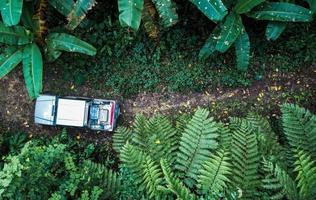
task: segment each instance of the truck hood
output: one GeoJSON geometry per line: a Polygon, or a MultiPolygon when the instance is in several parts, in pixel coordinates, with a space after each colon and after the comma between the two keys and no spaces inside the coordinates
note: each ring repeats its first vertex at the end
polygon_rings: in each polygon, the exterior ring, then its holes
{"type": "Polygon", "coordinates": [[[54,125],[55,123],[55,119],[54,121],[55,116],[56,104],[56,96],[46,95],[41,95],[37,98],[35,108],[35,113],[34,117],[35,123],[40,124],[50,125],[54,125]]]}

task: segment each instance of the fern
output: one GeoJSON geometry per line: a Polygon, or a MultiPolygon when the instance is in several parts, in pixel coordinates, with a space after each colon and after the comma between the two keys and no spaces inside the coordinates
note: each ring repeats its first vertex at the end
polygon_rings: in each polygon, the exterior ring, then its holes
{"type": "Polygon", "coordinates": [[[310,156],[302,151],[300,151],[296,154],[297,159],[295,163],[295,171],[299,173],[298,174],[296,179],[298,182],[298,186],[300,189],[300,196],[304,199],[308,200],[309,199],[314,199],[316,195],[316,189],[315,191],[316,185],[316,168],[315,161],[312,160],[310,156]]]}
{"type": "Polygon", "coordinates": [[[139,147],[143,149],[147,149],[146,141],[148,134],[147,129],[146,131],[148,122],[144,115],[137,115],[135,118],[133,126],[134,130],[134,135],[132,139],[132,143],[139,147]]]}
{"type": "Polygon", "coordinates": [[[167,189],[176,195],[178,200],[192,200],[197,199],[190,191],[174,174],[171,170],[166,160],[162,159],[160,162],[161,166],[164,176],[164,178],[167,183],[167,189]]]}
{"type": "Polygon", "coordinates": [[[210,192],[210,193],[217,194],[223,191],[227,188],[227,183],[231,182],[229,178],[232,174],[232,167],[230,163],[228,162],[230,161],[229,154],[228,152],[220,149],[205,162],[200,170],[200,174],[198,178],[198,182],[199,182],[198,186],[203,194],[206,194],[210,192]]]}
{"type": "Polygon", "coordinates": [[[157,191],[158,186],[162,184],[162,173],[158,165],[147,155],[133,146],[128,143],[122,148],[122,149],[120,157],[123,164],[132,172],[135,177],[135,183],[139,185],[139,189],[144,192],[148,194],[150,198],[152,198],[156,195],[159,195],[158,189],[157,191]]]}
{"type": "Polygon", "coordinates": [[[259,182],[258,183],[259,176],[258,172],[258,168],[260,157],[258,150],[258,146],[257,142],[256,135],[251,129],[249,124],[246,120],[242,120],[239,128],[233,131],[232,152],[232,157],[234,169],[233,172],[234,176],[233,179],[235,184],[243,190],[243,196],[247,197],[252,195],[253,196],[257,186],[259,182]]]}
{"type": "Polygon", "coordinates": [[[92,162],[93,161],[86,160],[84,163],[84,173],[85,171],[87,175],[90,175],[93,180],[90,181],[94,184],[100,183],[97,185],[106,193],[102,195],[104,195],[108,197],[113,195],[119,190],[120,186],[120,181],[118,175],[110,169],[107,169],[104,165],[92,162]]]}
{"type": "Polygon", "coordinates": [[[259,149],[261,154],[266,157],[272,157],[276,159],[284,161],[284,158],[286,158],[284,150],[284,148],[279,144],[277,135],[275,134],[271,128],[267,119],[255,114],[249,114],[246,119],[250,124],[253,129],[258,135],[257,134],[259,149]]]}
{"type": "Polygon", "coordinates": [[[177,145],[178,138],[176,130],[172,127],[172,125],[169,120],[165,117],[159,116],[159,115],[152,118],[148,121],[147,132],[150,134],[148,135],[146,143],[148,147],[146,150],[151,157],[158,163],[159,163],[160,159],[163,158],[167,159],[171,164],[174,160],[176,155],[177,145]]]}
{"type": "Polygon", "coordinates": [[[311,154],[315,160],[316,158],[316,117],[306,109],[298,107],[299,106],[289,104],[285,104],[281,106],[283,126],[285,134],[287,138],[289,143],[291,146],[293,151],[296,151],[296,149],[300,149],[311,154]]]}
{"type": "Polygon", "coordinates": [[[222,123],[217,123],[218,128],[219,140],[219,145],[224,149],[229,149],[231,146],[232,137],[231,130],[226,126],[222,123]]]}
{"type": "Polygon", "coordinates": [[[113,149],[117,152],[119,153],[122,148],[126,143],[128,140],[129,142],[132,136],[132,132],[131,130],[127,128],[119,127],[116,131],[113,136],[113,149]]]}
{"type": "Polygon", "coordinates": [[[270,195],[270,199],[284,199],[284,196],[291,200],[297,200],[298,198],[298,193],[297,193],[295,181],[291,178],[289,174],[277,164],[273,164],[273,163],[264,159],[263,164],[263,168],[266,175],[262,181],[262,187],[268,191],[269,191],[270,195]]]}
{"type": "Polygon", "coordinates": [[[196,112],[184,131],[183,135],[181,136],[179,148],[177,155],[175,168],[180,171],[181,178],[185,178],[184,180],[185,184],[192,188],[197,181],[198,172],[204,162],[207,160],[209,155],[211,155],[211,151],[215,149],[218,144],[216,140],[218,135],[217,131],[218,129],[215,122],[214,123],[213,118],[208,118],[209,113],[207,110],[199,108],[196,112]]]}

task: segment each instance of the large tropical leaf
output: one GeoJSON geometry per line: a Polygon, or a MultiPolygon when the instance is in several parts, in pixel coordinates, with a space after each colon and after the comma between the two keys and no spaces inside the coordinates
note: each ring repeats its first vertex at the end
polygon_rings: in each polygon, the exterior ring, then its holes
{"type": "Polygon", "coordinates": [[[250,56],[250,42],[249,37],[246,31],[244,29],[237,39],[235,43],[236,54],[237,58],[237,67],[238,69],[243,71],[247,70],[249,64],[250,56]]]}
{"type": "Polygon", "coordinates": [[[169,27],[177,23],[178,19],[178,14],[177,16],[176,8],[172,1],[173,0],[152,0],[152,1],[155,5],[156,9],[158,10],[159,16],[162,20],[162,23],[164,27],[169,27]]]}
{"type": "Polygon", "coordinates": [[[92,56],[96,55],[96,50],[93,46],[88,43],[81,40],[71,35],[63,33],[51,33],[47,38],[47,44],[49,49],[50,47],[49,51],[59,51],[76,52],[86,54],[92,56]]]}
{"type": "Polygon", "coordinates": [[[22,59],[23,67],[23,73],[26,85],[27,90],[29,94],[29,95],[32,99],[35,98],[41,93],[42,89],[42,82],[43,68],[42,57],[41,52],[38,46],[34,43],[29,45],[28,45],[24,48],[23,53],[23,61],[22,59]]]}
{"type": "Polygon", "coordinates": [[[140,25],[143,7],[144,1],[142,0],[118,0],[119,18],[120,24],[124,27],[128,26],[137,31],[140,25]]]}
{"type": "Polygon", "coordinates": [[[238,0],[238,1],[235,7],[235,11],[240,14],[248,12],[253,8],[258,5],[265,1],[266,0],[238,0]]]}
{"type": "Polygon", "coordinates": [[[201,12],[211,20],[217,22],[217,21],[221,21],[227,14],[228,13],[227,9],[221,0],[211,0],[213,1],[207,0],[190,0],[201,12]]]}
{"type": "Polygon", "coordinates": [[[11,26],[16,25],[19,23],[22,12],[23,0],[0,0],[0,6],[2,19],[4,23],[8,26],[11,26]]]}
{"type": "Polygon", "coordinates": [[[215,47],[217,43],[218,38],[219,39],[218,35],[219,35],[221,28],[220,30],[220,25],[217,25],[214,29],[213,31],[201,49],[199,53],[199,58],[201,59],[205,59],[211,55],[216,51],[215,47]]]}
{"type": "Polygon", "coordinates": [[[316,0],[306,0],[304,1],[308,2],[309,5],[311,10],[314,12],[316,12],[316,0]]]}
{"type": "Polygon", "coordinates": [[[7,27],[2,23],[0,21],[0,42],[3,43],[10,45],[24,45],[32,42],[33,38],[33,34],[29,31],[25,29],[25,28],[21,26],[7,27]]]}
{"type": "Polygon", "coordinates": [[[265,33],[268,40],[275,40],[282,34],[285,29],[287,24],[285,23],[287,22],[283,22],[271,21],[273,22],[269,22],[266,29],[266,33],[265,33]]]}
{"type": "Polygon", "coordinates": [[[16,66],[22,61],[22,50],[14,50],[16,51],[11,52],[13,51],[5,52],[4,54],[0,55],[0,79],[4,77],[7,74],[16,66]]]}
{"type": "Polygon", "coordinates": [[[252,17],[253,18],[261,20],[278,21],[302,22],[308,22],[312,20],[313,18],[312,11],[303,7],[291,3],[281,2],[275,2],[271,3],[266,3],[254,9],[248,16],[252,17]]]}
{"type": "Polygon", "coordinates": [[[77,0],[72,10],[68,16],[68,23],[67,27],[72,30],[75,29],[86,16],[86,14],[95,4],[96,6],[96,1],[94,0],[77,0]]]}
{"type": "Polygon", "coordinates": [[[74,4],[74,1],[72,0],[48,0],[49,4],[53,7],[59,12],[63,15],[66,16],[68,16],[72,9],[74,4]]]}
{"type": "Polygon", "coordinates": [[[216,45],[216,50],[223,52],[227,51],[230,47],[235,41],[240,34],[243,28],[242,20],[241,19],[240,15],[232,13],[231,14],[227,16],[221,30],[221,32],[219,36],[219,38],[216,45]]]}

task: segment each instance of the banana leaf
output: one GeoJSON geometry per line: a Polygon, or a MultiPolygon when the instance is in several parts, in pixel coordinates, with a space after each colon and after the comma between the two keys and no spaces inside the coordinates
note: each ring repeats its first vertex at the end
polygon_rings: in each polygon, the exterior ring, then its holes
{"type": "Polygon", "coordinates": [[[279,21],[288,22],[286,21],[293,22],[308,22],[312,20],[313,16],[312,11],[301,6],[290,3],[282,2],[274,2],[272,3],[266,3],[262,5],[255,8],[252,12],[248,14],[248,16],[259,20],[279,21]]]}
{"type": "Polygon", "coordinates": [[[32,42],[33,40],[33,34],[22,26],[17,26],[9,27],[5,26],[1,21],[0,24],[0,42],[5,44],[12,45],[24,45],[32,42]]]}
{"type": "Polygon", "coordinates": [[[159,16],[162,20],[162,25],[165,27],[170,27],[177,23],[178,21],[178,15],[176,11],[176,8],[172,0],[152,0],[152,1],[155,5],[156,9],[158,10],[159,16]]]}
{"type": "Polygon", "coordinates": [[[15,50],[10,50],[0,55],[0,79],[2,78],[6,75],[18,65],[22,60],[22,50],[18,49],[13,49],[15,50]]]}
{"type": "Polygon", "coordinates": [[[86,54],[92,56],[96,55],[96,50],[93,46],[88,43],[81,40],[74,36],[68,34],[62,33],[52,33],[48,35],[47,40],[47,47],[50,48],[49,51],[59,51],[76,52],[86,54]]]}
{"type": "Polygon", "coordinates": [[[237,58],[237,69],[238,69],[242,71],[246,71],[248,67],[250,58],[250,42],[249,37],[246,31],[244,29],[242,32],[236,40],[235,45],[236,54],[237,58]]]}
{"type": "Polygon", "coordinates": [[[21,20],[24,27],[28,29],[34,31],[32,32],[36,31],[36,26],[34,25],[33,18],[34,9],[33,6],[33,2],[25,2],[23,6],[22,15],[21,20]]]}
{"type": "Polygon", "coordinates": [[[96,5],[96,1],[94,0],[77,0],[72,10],[68,16],[68,21],[67,28],[71,30],[74,30],[86,16],[86,14],[92,7],[96,5]]]}
{"type": "Polygon", "coordinates": [[[121,26],[126,27],[130,27],[134,30],[137,31],[140,25],[144,1],[142,0],[118,0],[119,18],[119,19],[121,26]]]}
{"type": "Polygon", "coordinates": [[[74,4],[74,1],[72,0],[48,0],[49,4],[53,7],[60,13],[65,16],[68,16],[72,9],[74,4]]]}
{"type": "Polygon", "coordinates": [[[221,21],[227,14],[228,13],[227,9],[221,0],[211,0],[213,1],[207,0],[190,0],[201,12],[211,20],[217,22],[217,21],[221,21]]]}
{"type": "Polygon", "coordinates": [[[267,40],[275,40],[282,34],[285,29],[287,25],[287,23],[285,22],[279,22],[275,21],[277,22],[271,21],[273,22],[269,22],[266,29],[266,34],[265,32],[267,40]]]}
{"type": "Polygon", "coordinates": [[[240,14],[245,13],[251,11],[251,9],[257,6],[265,1],[266,0],[238,0],[238,1],[235,7],[235,11],[240,14]]]}
{"type": "Polygon", "coordinates": [[[215,50],[222,52],[226,52],[235,41],[240,34],[243,28],[242,20],[241,19],[240,15],[236,14],[232,12],[231,14],[227,16],[223,25],[221,29],[221,32],[215,48],[217,49],[215,50]]]}
{"type": "Polygon", "coordinates": [[[201,49],[199,53],[199,59],[205,59],[209,57],[211,55],[216,51],[215,47],[216,47],[217,42],[219,38],[219,34],[221,29],[220,30],[220,25],[217,25],[214,29],[212,33],[210,35],[201,49]]]}
{"type": "Polygon", "coordinates": [[[43,65],[41,52],[38,46],[34,43],[33,44],[27,45],[23,50],[23,58],[22,62],[23,66],[23,73],[25,81],[26,87],[30,97],[33,99],[35,98],[41,93],[42,89],[43,66],[43,65]]]}
{"type": "Polygon", "coordinates": [[[8,26],[13,26],[18,24],[20,20],[21,14],[22,14],[23,0],[0,0],[0,6],[2,19],[4,23],[8,26]]]}

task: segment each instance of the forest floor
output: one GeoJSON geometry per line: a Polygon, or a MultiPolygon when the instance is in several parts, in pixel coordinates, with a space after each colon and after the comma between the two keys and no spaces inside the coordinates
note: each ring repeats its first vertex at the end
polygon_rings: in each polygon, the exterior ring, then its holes
{"type": "MultiPolygon", "coordinates": [[[[49,91],[53,94],[72,96],[80,96],[118,99],[121,103],[122,115],[119,124],[128,125],[136,114],[142,113],[148,116],[159,113],[171,116],[176,116],[182,113],[191,112],[198,106],[207,107],[212,111],[212,115],[218,118],[224,118],[230,116],[240,116],[250,111],[267,114],[272,111],[273,116],[277,115],[278,111],[278,104],[286,102],[302,103],[308,108],[315,112],[316,110],[316,63],[314,65],[298,72],[269,72],[263,80],[254,82],[250,87],[244,87],[236,89],[219,88],[211,89],[202,93],[192,93],[186,94],[162,92],[164,93],[141,93],[134,97],[129,99],[124,99],[120,96],[112,97],[106,97],[104,90],[94,90],[92,86],[88,83],[82,86],[77,87],[66,81],[59,81],[57,77],[45,77],[44,86],[44,91],[49,91]]],[[[35,125],[33,121],[34,106],[34,102],[28,97],[21,70],[18,67],[10,74],[0,80],[0,121],[3,129],[10,131],[23,131],[30,135],[52,135],[58,133],[61,127],[45,127],[35,125]]],[[[70,133],[95,142],[96,141],[101,142],[110,138],[104,137],[104,133],[98,132],[92,132],[88,130],[75,128],[67,131],[70,133]]]]}

